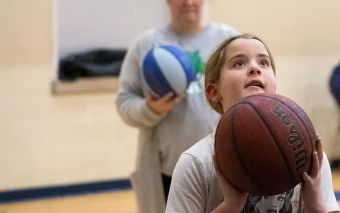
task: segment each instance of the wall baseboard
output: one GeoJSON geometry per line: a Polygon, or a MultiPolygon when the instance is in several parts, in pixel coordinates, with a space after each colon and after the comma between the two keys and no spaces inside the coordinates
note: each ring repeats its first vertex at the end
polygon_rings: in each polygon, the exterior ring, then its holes
{"type": "MultiPolygon", "coordinates": [[[[0,192],[0,204],[15,202],[19,202],[23,201],[45,199],[59,197],[73,196],[80,195],[97,193],[124,190],[131,190],[132,188],[131,183],[129,179],[121,179],[119,180],[103,181],[97,182],[85,183],[68,185],[64,185],[49,187],[43,187],[26,189],[22,189],[10,191],[4,191],[0,192]]],[[[340,202],[340,191],[335,191],[336,200],[340,202]]]]}
{"type": "Polygon", "coordinates": [[[0,191],[0,203],[6,203],[22,201],[34,200],[51,198],[56,197],[72,196],[79,195],[104,192],[112,191],[125,190],[132,189],[131,184],[129,179],[119,179],[121,180],[116,180],[95,182],[76,184],[55,186],[51,187],[42,187],[25,189],[21,189],[9,191],[0,191]]]}
{"type": "Polygon", "coordinates": [[[56,80],[52,82],[51,88],[52,92],[53,95],[72,94],[82,94],[86,93],[105,92],[116,92],[118,88],[119,77],[114,77],[108,76],[106,77],[100,77],[88,78],[78,79],[74,81],[66,82],[68,81],[60,81],[56,80]]]}
{"type": "Polygon", "coordinates": [[[339,202],[340,202],[340,191],[335,191],[336,200],[339,202]]]}

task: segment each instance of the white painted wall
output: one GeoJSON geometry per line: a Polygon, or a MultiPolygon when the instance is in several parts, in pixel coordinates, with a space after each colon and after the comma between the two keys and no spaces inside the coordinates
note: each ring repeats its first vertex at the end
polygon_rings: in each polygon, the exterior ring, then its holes
{"type": "MultiPolygon", "coordinates": [[[[119,117],[114,107],[115,93],[54,96],[50,94],[51,68],[53,47],[52,0],[8,0],[0,2],[0,23],[1,27],[0,48],[0,191],[23,188],[55,185],[122,178],[127,178],[134,168],[137,148],[137,129],[128,127],[119,117]]],[[[297,1],[306,3],[306,7],[293,8],[289,13],[295,19],[284,16],[288,9],[297,4],[295,0],[283,1],[260,0],[262,7],[271,5],[271,9],[256,10],[252,2],[213,0],[212,14],[221,21],[231,24],[242,31],[253,31],[262,35],[274,52],[278,70],[277,75],[278,92],[288,96],[297,102],[307,111],[324,141],[324,147],[329,157],[340,157],[340,152],[337,128],[339,124],[339,115],[335,104],[328,91],[327,81],[333,66],[339,61],[340,53],[339,45],[340,32],[335,10],[340,7],[340,0],[323,0],[324,7],[314,4],[308,4],[308,0],[297,1]],[[312,26],[315,30],[317,39],[311,39],[311,28],[301,24],[308,19],[299,16],[300,13],[314,19],[312,26]],[[280,38],[279,23],[285,29],[296,29],[292,31],[283,31],[280,38]],[[241,18],[241,14],[248,14],[252,19],[241,18]],[[315,49],[316,44],[324,43],[319,49],[315,49]],[[295,36],[288,34],[295,31],[295,36]]],[[[143,2],[164,0],[139,0],[143,2]]],[[[132,38],[131,34],[123,34],[128,37],[132,38]]]]}
{"type": "Polygon", "coordinates": [[[168,15],[165,0],[90,0],[57,0],[57,29],[59,54],[62,55],[70,51],[77,51],[90,48],[103,47],[110,47],[125,48],[129,46],[133,40],[138,35],[147,29],[163,25],[168,21],[168,15]]]}

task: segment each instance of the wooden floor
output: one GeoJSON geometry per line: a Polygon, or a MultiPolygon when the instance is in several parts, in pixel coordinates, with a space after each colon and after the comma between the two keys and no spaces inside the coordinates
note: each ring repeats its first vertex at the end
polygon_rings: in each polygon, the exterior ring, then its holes
{"type": "Polygon", "coordinates": [[[16,203],[1,205],[0,203],[0,213],[93,213],[97,212],[102,213],[135,213],[137,208],[133,191],[122,191],[118,192],[103,193],[81,196],[70,197],[50,199],[34,201],[16,203]]]}
{"type": "MultiPolygon", "coordinates": [[[[0,213],[92,213],[96,212],[105,213],[136,213],[137,211],[135,196],[133,191],[123,191],[104,193],[81,196],[69,197],[32,201],[15,203],[0,205],[0,213]]],[[[333,186],[335,191],[340,191],[340,171],[333,171],[333,186]]]]}
{"type": "Polygon", "coordinates": [[[335,191],[340,191],[340,170],[336,170],[338,171],[334,171],[332,172],[333,178],[333,187],[335,191]]]}

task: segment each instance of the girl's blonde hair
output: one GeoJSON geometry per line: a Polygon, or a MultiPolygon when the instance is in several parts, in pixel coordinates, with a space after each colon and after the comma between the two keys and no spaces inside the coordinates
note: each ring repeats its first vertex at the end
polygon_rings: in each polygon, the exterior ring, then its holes
{"type": "MultiPolygon", "coordinates": [[[[260,41],[265,47],[269,55],[272,68],[274,72],[274,74],[276,74],[276,70],[274,61],[271,53],[266,44],[259,38],[251,34],[242,34],[235,36],[228,39],[221,43],[215,50],[209,58],[206,66],[205,75],[205,87],[210,84],[213,83],[217,83],[220,77],[220,73],[223,66],[225,62],[226,58],[227,47],[235,40],[240,39],[254,39],[260,41]]],[[[221,114],[223,114],[223,110],[222,105],[220,102],[216,103],[212,101],[207,97],[210,106],[216,111],[221,114]]]]}

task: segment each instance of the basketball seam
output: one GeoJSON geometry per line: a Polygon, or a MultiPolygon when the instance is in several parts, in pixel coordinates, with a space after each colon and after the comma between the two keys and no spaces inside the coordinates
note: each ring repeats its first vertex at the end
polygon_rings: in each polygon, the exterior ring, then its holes
{"type": "MultiPolygon", "coordinates": [[[[225,174],[221,172],[221,174],[227,181],[229,183],[234,187],[237,189],[242,190],[239,188],[229,179],[228,178],[225,174]]],[[[221,169],[221,164],[219,160],[217,159],[219,158],[216,158],[216,162],[219,169],[220,171],[221,169]]],[[[235,110],[234,108],[236,107],[234,106],[232,107],[227,111],[234,109],[232,113],[232,118],[233,118],[235,110]]],[[[231,136],[233,140],[234,136],[233,132],[232,131],[231,136]]],[[[218,130],[220,126],[221,125],[218,125],[216,131],[217,133],[218,131],[218,130]]],[[[215,148],[216,146],[216,141],[215,143],[215,148]]],[[[215,136],[216,138],[216,135],[215,136]]]]}
{"type": "MultiPolygon", "coordinates": [[[[191,82],[189,78],[189,73],[184,68],[186,68],[186,66],[184,62],[180,60],[181,61],[179,61],[182,66],[185,71],[186,80],[186,84],[187,88],[189,86],[191,82]]],[[[195,81],[195,78],[197,81],[197,77],[193,67],[192,66],[192,70],[194,77],[193,75],[194,79],[194,80],[191,81],[195,81]]],[[[190,62],[192,65],[192,62],[190,58],[190,62]]]]}
{"type": "MultiPolygon", "coordinates": [[[[157,85],[157,86],[157,88],[151,88],[155,86],[155,84],[147,78],[145,73],[144,68],[146,62],[144,60],[143,65],[143,74],[144,78],[148,85],[148,88],[152,90],[153,92],[154,93],[158,95],[159,96],[163,96],[167,94],[166,89],[167,89],[169,89],[173,92],[174,91],[171,85],[165,77],[159,72],[154,72],[155,78],[161,83],[157,85]],[[159,85],[163,85],[163,87],[168,87],[165,89],[161,87],[158,87],[159,86],[159,85]],[[159,95],[158,92],[160,92],[161,90],[161,93],[165,92],[165,94],[163,94],[159,95]],[[157,91],[153,90],[155,89],[159,91],[157,91]]],[[[153,50],[145,57],[151,56],[154,58],[155,58],[154,54],[154,50],[153,50]]],[[[157,67],[161,67],[160,66],[157,60],[153,59],[154,61],[157,65],[157,67]]]]}
{"type": "MultiPolygon", "coordinates": [[[[243,104],[248,105],[252,107],[255,113],[255,114],[261,121],[265,126],[267,130],[271,136],[272,138],[275,142],[275,146],[279,152],[281,157],[282,158],[284,163],[286,166],[286,170],[287,170],[290,177],[290,181],[292,185],[294,179],[292,174],[289,168],[290,168],[288,162],[287,158],[286,158],[281,149],[278,145],[277,139],[274,135],[272,131],[269,127],[267,123],[265,121],[261,116],[261,113],[251,104],[253,103],[248,102],[244,102],[240,104],[243,104]]],[[[263,188],[265,188],[264,186],[263,188]]],[[[270,191],[269,189],[268,191],[270,191]]]]}
{"type": "MultiPolygon", "coordinates": [[[[262,95],[258,94],[258,96],[263,97],[269,98],[276,101],[280,102],[280,103],[285,105],[286,107],[290,109],[294,112],[296,111],[291,107],[290,106],[285,104],[284,102],[280,100],[270,96],[262,95]]],[[[299,119],[302,124],[309,133],[311,133],[310,129],[309,128],[305,123],[301,117],[298,113],[295,113],[299,119]]],[[[312,150],[312,152],[316,151],[314,150],[313,141],[310,134],[307,134],[308,139],[309,137],[310,146],[312,150]]],[[[311,162],[309,170],[311,169],[312,165],[312,164],[311,162]]],[[[315,133],[315,129],[314,128],[314,133],[312,131],[312,134],[316,134],[315,133]]],[[[313,159],[310,160],[313,161],[313,159]]]]}
{"type": "MultiPolygon", "coordinates": [[[[190,80],[189,78],[189,74],[185,68],[187,68],[187,67],[184,61],[183,60],[179,60],[179,62],[183,68],[186,78],[187,82],[186,80],[186,86],[188,87],[191,82],[188,80],[190,80]]],[[[197,78],[194,68],[192,64],[193,63],[190,57],[191,56],[188,56],[189,52],[188,54],[187,52],[183,50],[183,52],[185,55],[186,56],[189,57],[189,61],[192,66],[192,69],[191,69],[194,79],[193,81],[195,81],[195,78],[197,81],[197,78]]],[[[168,51],[172,54],[175,54],[171,51],[167,50],[168,51]]]]}
{"type": "MultiPolygon", "coordinates": [[[[283,104],[294,112],[296,111],[293,108],[286,104],[282,101],[273,97],[269,96],[261,95],[257,95],[259,96],[269,98],[277,101],[283,104]]],[[[301,118],[299,114],[295,113],[299,119],[302,124],[303,126],[304,124],[305,130],[306,128],[309,133],[309,129],[308,126],[304,123],[302,118],[301,118]]],[[[313,151],[314,151],[313,148],[313,141],[310,135],[311,134],[307,134],[310,142],[312,144],[310,144],[313,151]]],[[[248,101],[247,103],[249,103],[248,101]]]]}
{"type": "MultiPolygon", "coordinates": [[[[178,59],[174,52],[168,49],[164,48],[159,48],[163,50],[155,50],[153,53],[154,57],[156,62],[160,68],[162,75],[167,82],[169,86],[172,90],[175,93],[179,95],[180,91],[179,94],[176,90],[176,84],[174,84],[174,79],[168,80],[169,79],[169,75],[167,75],[163,68],[166,68],[161,64],[163,63],[157,63],[161,61],[157,60],[159,58],[155,55],[155,51],[163,51],[167,53],[165,54],[169,54],[170,58],[174,59],[176,62],[181,68],[184,72],[184,77],[186,80],[185,88],[187,88],[188,84],[188,79],[187,74],[185,68],[185,67],[182,62],[182,61],[178,59]]],[[[174,64],[173,65],[174,67],[174,64]]]]}
{"type": "MultiPolygon", "coordinates": [[[[250,173],[241,156],[239,151],[239,147],[237,141],[235,136],[234,138],[234,120],[235,112],[237,108],[236,107],[232,115],[232,130],[231,132],[232,136],[235,146],[236,153],[237,155],[240,159],[244,168],[244,169],[246,172],[249,178],[253,180],[253,182],[257,184],[260,188],[264,189],[268,192],[272,193],[271,190],[269,190],[264,187],[260,184],[254,179],[252,177],[250,174],[250,173]]],[[[238,105],[242,104],[240,103],[241,104],[236,104],[238,105]]]]}
{"type": "MultiPolygon", "coordinates": [[[[171,85],[165,77],[160,73],[157,73],[156,71],[156,73],[158,80],[162,81],[163,86],[164,84],[167,85],[170,89],[170,90],[174,91],[171,85]]],[[[160,65],[156,59],[155,62],[156,63],[159,68],[160,66],[160,65]]],[[[154,54],[154,51],[152,51],[153,58],[154,56],[155,58],[154,54]]]]}

